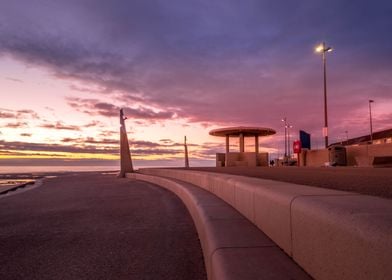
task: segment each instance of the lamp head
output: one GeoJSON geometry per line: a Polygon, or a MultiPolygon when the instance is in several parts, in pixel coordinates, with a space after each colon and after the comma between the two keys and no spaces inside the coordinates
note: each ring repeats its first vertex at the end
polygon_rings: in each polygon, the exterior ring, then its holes
{"type": "Polygon", "coordinates": [[[323,43],[319,45],[315,48],[315,52],[319,53],[332,52],[333,50],[333,48],[331,47],[327,47],[326,48],[325,43],[323,43]]]}
{"type": "Polygon", "coordinates": [[[315,48],[315,52],[320,53],[324,51],[324,46],[325,45],[321,44],[319,45],[315,48]]]}

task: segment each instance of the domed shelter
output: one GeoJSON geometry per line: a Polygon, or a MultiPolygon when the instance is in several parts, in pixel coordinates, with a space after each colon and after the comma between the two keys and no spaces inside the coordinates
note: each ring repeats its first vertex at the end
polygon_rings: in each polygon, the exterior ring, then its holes
{"type": "Polygon", "coordinates": [[[259,137],[267,136],[271,135],[276,134],[276,131],[270,128],[256,127],[239,127],[231,127],[215,129],[210,131],[209,134],[215,136],[226,137],[226,153],[216,153],[216,167],[229,166],[268,166],[268,153],[259,153],[259,137]],[[255,152],[245,152],[245,137],[254,137],[255,143],[255,152]],[[239,137],[239,152],[230,152],[229,148],[230,146],[230,137],[239,137]]]}

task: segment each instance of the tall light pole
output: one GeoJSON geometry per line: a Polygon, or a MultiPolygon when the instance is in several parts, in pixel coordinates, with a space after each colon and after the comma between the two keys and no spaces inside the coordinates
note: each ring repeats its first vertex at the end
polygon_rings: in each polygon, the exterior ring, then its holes
{"type": "Polygon", "coordinates": [[[369,100],[369,110],[370,126],[370,143],[373,144],[373,131],[372,118],[371,103],[375,102],[373,101],[375,100],[369,100]]]}
{"type": "Polygon", "coordinates": [[[323,43],[316,47],[315,51],[319,53],[322,53],[323,69],[324,83],[324,122],[323,135],[325,138],[325,148],[329,147],[328,146],[328,124],[327,105],[327,91],[326,72],[326,53],[332,51],[332,48],[326,46],[325,42],[323,42],[323,43]]]}
{"type": "Polygon", "coordinates": [[[280,121],[284,122],[285,132],[285,149],[284,158],[288,157],[287,156],[287,118],[285,117],[280,121]]]}
{"type": "Polygon", "coordinates": [[[288,138],[288,145],[287,143],[288,149],[288,157],[291,158],[291,154],[290,147],[291,146],[290,141],[290,128],[291,128],[294,126],[287,124],[287,130],[288,134],[287,132],[288,138]]]}

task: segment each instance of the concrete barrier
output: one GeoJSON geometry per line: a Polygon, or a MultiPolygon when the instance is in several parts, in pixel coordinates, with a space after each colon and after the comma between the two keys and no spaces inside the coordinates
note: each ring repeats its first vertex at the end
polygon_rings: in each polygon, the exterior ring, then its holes
{"type": "Polygon", "coordinates": [[[392,256],[392,204],[391,200],[328,189],[318,188],[262,179],[215,173],[169,169],[142,169],[141,173],[157,176],[163,176],[180,180],[196,185],[214,194],[231,205],[260,229],[312,276],[317,279],[392,279],[392,267],[390,263],[392,256]]]}
{"type": "Polygon", "coordinates": [[[161,186],[175,193],[182,200],[189,211],[195,224],[201,243],[208,279],[213,280],[222,280],[285,279],[312,279],[306,273],[285,254],[264,234],[260,230],[233,208],[214,195],[207,191],[186,182],[157,176],[138,174],[127,174],[127,177],[150,182],[161,186]]]}
{"type": "MultiPolygon", "coordinates": [[[[346,150],[346,157],[348,166],[362,166],[360,167],[373,166],[374,164],[373,159],[379,157],[392,157],[392,143],[383,143],[381,144],[369,144],[359,145],[345,146],[346,150]]],[[[315,167],[319,166],[323,166],[325,163],[330,161],[329,157],[329,153],[327,149],[309,150],[303,149],[301,153],[301,160],[300,162],[301,166],[311,166],[315,167]]],[[[391,161],[387,161],[386,164],[391,165],[391,161]]]]}

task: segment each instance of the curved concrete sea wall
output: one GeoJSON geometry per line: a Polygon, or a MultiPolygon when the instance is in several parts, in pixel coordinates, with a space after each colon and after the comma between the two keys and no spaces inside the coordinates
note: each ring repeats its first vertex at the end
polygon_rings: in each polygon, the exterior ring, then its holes
{"type": "Polygon", "coordinates": [[[174,193],[181,199],[191,215],[196,227],[202,248],[207,275],[209,280],[243,280],[266,279],[276,280],[285,279],[310,280],[312,278],[286,254],[269,238],[253,224],[231,206],[213,194],[201,188],[186,182],[165,177],[133,173],[128,173],[127,177],[152,183],[160,186],[174,193]]]}
{"type": "Polygon", "coordinates": [[[142,169],[140,173],[156,176],[171,178],[190,183],[214,194],[232,206],[260,229],[312,276],[316,279],[392,279],[392,205],[391,200],[352,193],[255,178],[206,172],[170,169],[142,169]]]}

